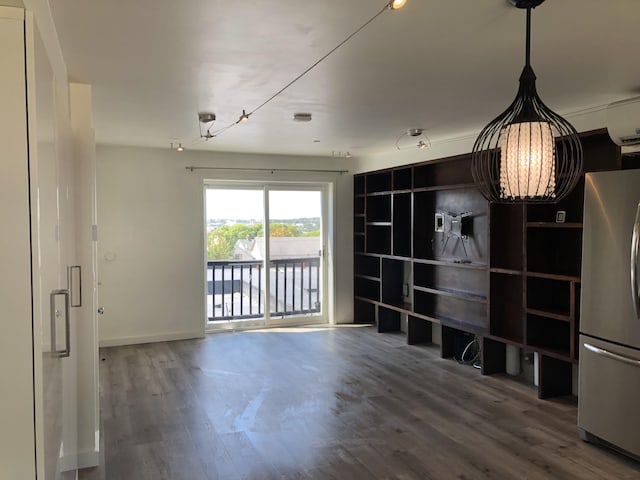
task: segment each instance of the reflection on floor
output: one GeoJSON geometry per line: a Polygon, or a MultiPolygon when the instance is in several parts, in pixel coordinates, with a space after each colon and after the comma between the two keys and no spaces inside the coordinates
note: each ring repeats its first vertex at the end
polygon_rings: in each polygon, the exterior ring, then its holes
{"type": "Polygon", "coordinates": [[[573,399],[539,401],[533,388],[503,377],[482,377],[477,369],[439,358],[439,349],[427,346],[407,346],[403,335],[377,334],[373,328],[304,328],[217,334],[198,340],[101,349],[101,401],[105,465],[82,473],[80,479],[138,480],[263,479],[479,479],[625,479],[640,478],[640,466],[616,454],[579,441],[576,426],[576,407],[573,399]]]}

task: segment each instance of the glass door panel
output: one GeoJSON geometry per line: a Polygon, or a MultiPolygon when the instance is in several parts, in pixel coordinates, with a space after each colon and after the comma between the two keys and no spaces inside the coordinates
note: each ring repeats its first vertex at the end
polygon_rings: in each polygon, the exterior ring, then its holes
{"type": "Polygon", "coordinates": [[[207,317],[210,325],[222,328],[229,327],[241,323],[246,326],[264,324],[265,300],[265,283],[263,274],[264,256],[264,189],[253,189],[206,188],[206,222],[207,274],[207,317]]]}
{"type": "Polygon", "coordinates": [[[322,254],[323,247],[322,234],[322,192],[318,190],[282,190],[270,189],[268,193],[269,243],[269,261],[270,315],[272,319],[280,319],[298,316],[321,316],[322,254]]]}

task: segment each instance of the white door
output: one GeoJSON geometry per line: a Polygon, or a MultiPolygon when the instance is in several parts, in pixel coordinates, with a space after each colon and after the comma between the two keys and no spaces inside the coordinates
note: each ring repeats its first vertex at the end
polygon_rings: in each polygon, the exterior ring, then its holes
{"type": "MultiPolygon", "coordinates": [[[[34,302],[34,356],[35,374],[37,460],[39,475],[48,480],[75,478],[76,398],[76,369],[73,345],[72,314],[68,269],[73,255],[73,227],[71,209],[72,194],[69,169],[68,132],[63,131],[62,110],[56,100],[54,74],[38,31],[34,29],[33,36],[27,35],[27,93],[29,109],[29,155],[32,202],[32,259],[34,302]]],[[[27,29],[32,25],[27,21],[27,29]]]]}
{"type": "Polygon", "coordinates": [[[70,313],[66,295],[67,287],[66,264],[73,252],[73,229],[66,211],[70,202],[70,185],[65,185],[68,138],[54,126],[61,122],[56,113],[53,70],[34,26],[31,15],[18,8],[0,7],[0,105],[0,144],[3,150],[0,165],[0,218],[4,227],[0,245],[0,276],[3,334],[0,338],[0,378],[5,392],[0,413],[0,478],[30,480],[35,478],[49,480],[75,478],[75,421],[74,359],[68,353],[72,338],[70,313]]]}

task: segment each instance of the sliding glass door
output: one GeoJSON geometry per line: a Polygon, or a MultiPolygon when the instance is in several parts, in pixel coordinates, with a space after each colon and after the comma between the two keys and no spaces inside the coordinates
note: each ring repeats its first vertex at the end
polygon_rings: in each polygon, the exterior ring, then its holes
{"type": "Polygon", "coordinates": [[[269,190],[268,202],[269,222],[269,256],[271,264],[270,273],[270,313],[272,319],[284,319],[289,316],[298,315],[314,316],[321,312],[321,295],[322,255],[321,214],[322,196],[319,190],[300,191],[296,190],[269,190]]]}
{"type": "Polygon", "coordinates": [[[206,188],[206,232],[207,268],[206,272],[207,290],[207,321],[227,326],[234,321],[241,321],[248,325],[262,325],[264,321],[265,303],[263,273],[264,259],[254,257],[254,247],[260,238],[264,237],[263,231],[265,219],[264,212],[264,189],[206,188]]]}
{"type": "Polygon", "coordinates": [[[323,186],[315,186],[251,184],[215,183],[206,186],[206,270],[207,326],[209,330],[249,328],[259,326],[325,322],[322,307],[322,293],[324,289],[324,239],[323,226],[325,194],[323,186]]]}

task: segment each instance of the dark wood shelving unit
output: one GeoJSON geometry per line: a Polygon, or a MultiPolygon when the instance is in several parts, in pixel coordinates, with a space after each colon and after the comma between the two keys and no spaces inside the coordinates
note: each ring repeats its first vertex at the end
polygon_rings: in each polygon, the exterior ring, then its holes
{"type": "Polygon", "coordinates": [[[401,312],[394,309],[391,309],[385,306],[379,305],[378,308],[378,332],[382,333],[386,332],[401,331],[401,312]]]}
{"type": "Polygon", "coordinates": [[[432,343],[432,338],[433,324],[431,321],[412,315],[408,315],[407,326],[407,343],[410,345],[414,345],[424,343],[432,343]]]}
{"type": "Polygon", "coordinates": [[[392,234],[392,250],[394,256],[403,257],[411,257],[412,253],[411,233],[412,231],[412,196],[410,192],[404,192],[393,194],[392,221],[393,225],[392,234]]]}
{"type": "Polygon", "coordinates": [[[475,302],[483,304],[487,304],[487,298],[476,294],[456,290],[448,289],[444,287],[437,289],[433,288],[425,287],[414,286],[414,290],[421,291],[437,295],[441,295],[448,296],[454,298],[471,302],[475,302]]]}
{"type": "Polygon", "coordinates": [[[571,228],[582,229],[584,224],[576,222],[568,223],[562,223],[540,222],[528,222],[527,225],[528,228],[571,228]]]}
{"type": "MultiPolygon", "coordinates": [[[[538,369],[539,378],[538,393],[541,398],[572,393],[572,366],[577,360],[577,343],[579,327],[580,282],[584,194],[584,176],[569,196],[557,204],[492,205],[490,227],[490,334],[484,341],[483,373],[505,372],[502,343],[514,345],[539,355],[538,369]]],[[[605,130],[581,135],[584,151],[585,171],[613,170],[620,168],[620,150],[610,140],[605,130]]]]}
{"type": "MultiPolygon", "coordinates": [[[[398,331],[406,321],[407,344],[432,343],[434,329],[440,329],[442,357],[452,357],[462,344],[477,335],[481,344],[481,367],[483,375],[506,371],[505,346],[510,345],[538,355],[538,395],[543,398],[571,393],[573,365],[577,360],[578,346],[584,176],[569,196],[557,204],[489,204],[473,185],[469,154],[354,175],[354,318],[357,323],[376,323],[380,332],[398,331]],[[453,230],[452,217],[471,211],[468,220],[460,220],[460,230],[453,230]]],[[[613,170],[621,168],[620,150],[603,130],[581,134],[584,151],[585,171],[613,170]]]]}
{"type": "Polygon", "coordinates": [[[413,183],[413,169],[410,165],[409,167],[395,169],[393,172],[393,183],[392,181],[394,191],[411,191],[413,183]]]}
{"type": "Polygon", "coordinates": [[[414,264],[437,265],[463,269],[482,270],[486,270],[487,268],[486,264],[482,264],[464,261],[455,261],[435,260],[431,260],[413,258],[414,264]]]}

